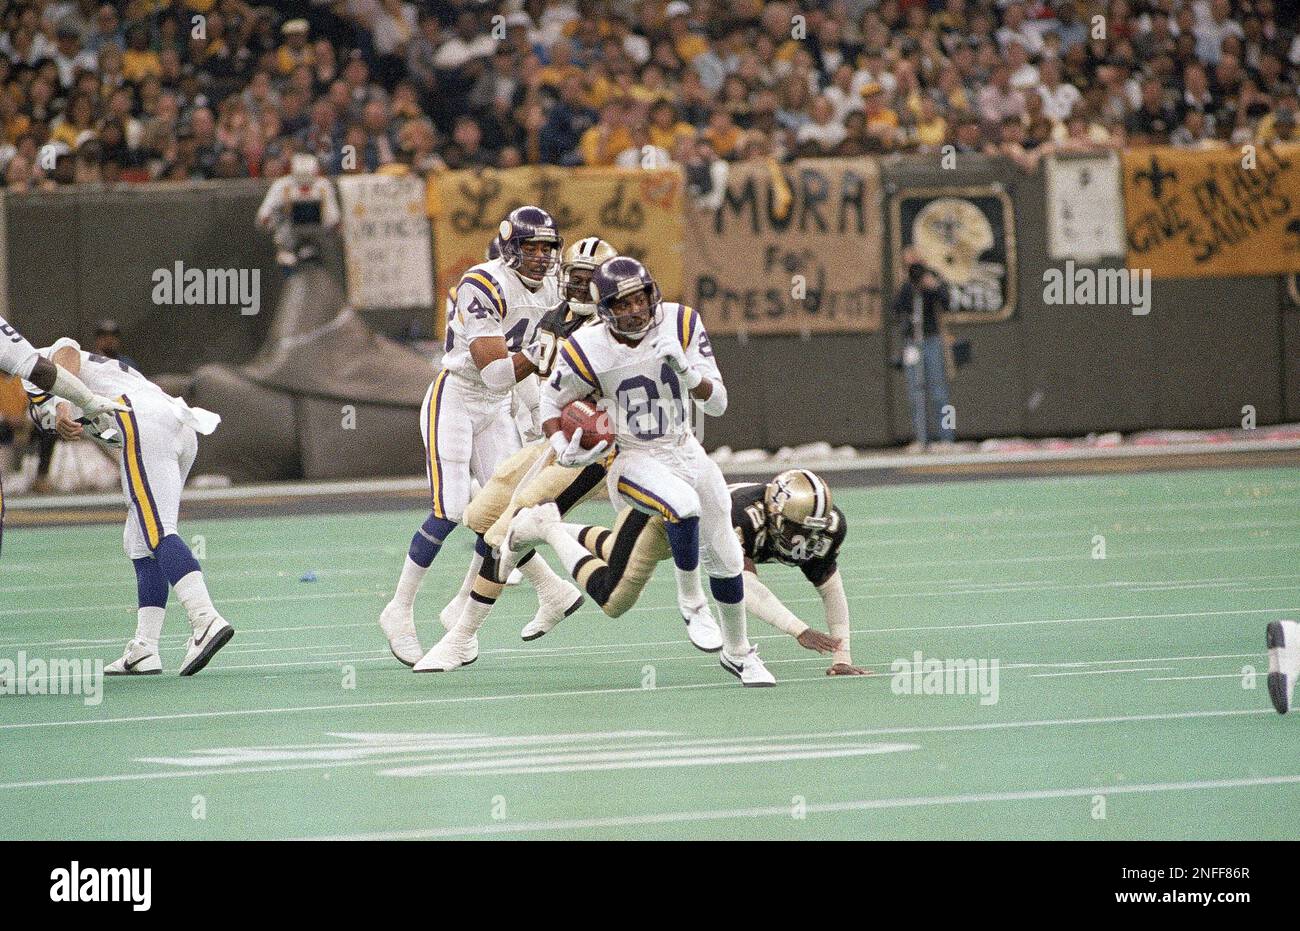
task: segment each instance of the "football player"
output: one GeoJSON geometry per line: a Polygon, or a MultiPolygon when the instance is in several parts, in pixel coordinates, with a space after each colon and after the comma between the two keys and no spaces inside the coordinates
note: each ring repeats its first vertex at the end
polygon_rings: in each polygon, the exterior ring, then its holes
{"type": "MultiPolygon", "coordinates": [[[[690,426],[692,405],[708,416],[720,416],[726,409],[727,395],[705,328],[693,308],[662,300],[657,284],[641,262],[623,255],[603,262],[593,277],[592,291],[603,326],[580,329],[561,345],[555,372],[542,388],[542,423],[560,464],[581,469],[605,454],[605,440],[583,449],[581,428],[568,439],[560,429],[562,411],[568,403],[594,394],[610,407],[617,447],[606,478],[610,497],[644,514],[661,516],[680,589],[693,602],[703,599],[697,570],[702,563],[721,616],[722,640],[719,663],[748,687],[776,684],[747,638],[743,580],[744,554],[730,522],[731,500],[720,469],[705,453],[690,426]]],[[[570,575],[579,575],[579,563],[595,558],[565,531],[554,502],[519,510],[511,522],[502,546],[515,552],[544,540],[556,550],[570,575]]]]}
{"type": "MultiPolygon", "coordinates": [[[[819,476],[807,470],[795,469],[781,473],[767,483],[731,484],[731,520],[745,555],[745,603],[747,616],[756,616],[792,636],[806,649],[834,654],[826,675],[866,675],[866,671],[852,665],[848,605],[836,558],[848,531],[845,515],[831,500],[830,490],[819,476]],[[775,562],[798,567],[817,590],[822,599],[830,635],[815,630],[792,613],[757,577],[757,565],[775,562]]],[[[576,580],[609,617],[619,617],[636,603],[656,564],[670,555],[662,519],[627,508],[621,512],[613,529],[564,523],[563,529],[595,558],[576,563],[576,580]]],[[[552,630],[532,622],[521,631],[524,640],[533,640],[552,630]]]]}
{"type": "MultiPolygon", "coordinates": [[[[44,357],[14,328],[0,316],[0,372],[19,377],[43,393],[67,400],[81,410],[86,418],[94,419],[125,409],[119,402],[96,395],[74,374],[62,366],[44,357]]],[[[2,475],[0,475],[0,547],[2,547],[5,508],[2,475]]]]}
{"type": "MultiPolygon", "coordinates": [[[[472,266],[457,284],[455,312],[449,320],[443,367],[426,394],[421,411],[421,430],[425,445],[432,506],[430,515],[412,538],[395,593],[379,618],[395,657],[416,668],[422,653],[413,620],[414,600],[425,575],[449,534],[462,522],[474,478],[485,484],[501,461],[520,448],[520,437],[511,409],[511,394],[517,383],[536,371],[532,335],[542,314],[560,302],[555,272],[563,242],[552,216],[536,206],[515,208],[499,226],[501,257],[472,266]]],[[[540,559],[525,559],[518,566],[539,595],[538,616],[561,615],[578,607],[583,595],[540,559]]],[[[480,538],[470,573],[477,575],[489,550],[480,538]]],[[[472,660],[477,657],[477,637],[472,639],[472,660]]]]}
{"type": "MultiPolygon", "coordinates": [[[[554,500],[561,515],[596,492],[606,477],[605,463],[598,461],[576,470],[556,464],[549,442],[528,445],[504,461],[465,511],[465,522],[494,549],[498,549],[512,516],[519,508],[554,500]]],[[[617,255],[615,248],[597,237],[587,237],[567,247],[561,260],[560,279],[564,301],[543,317],[538,326],[538,376],[550,376],[561,343],[580,327],[597,322],[589,285],[596,268],[604,261],[617,255]]],[[[472,585],[466,585],[440,615],[446,630],[459,630],[453,641],[475,635],[494,605],[512,565],[525,554],[510,554],[499,560],[487,560],[472,585]]],[[[686,616],[693,644],[712,653],[721,648],[721,634],[702,599],[686,616]]],[[[567,614],[534,620],[550,628],[567,614]]],[[[431,655],[430,665],[440,658],[431,655]]],[[[453,657],[441,660],[449,664],[453,657]]]]}
{"type": "Polygon", "coordinates": [[[87,424],[73,405],[29,388],[34,418],[45,429],[54,429],[64,441],[77,441],[88,435],[118,456],[122,487],[130,505],[124,531],[124,547],[135,568],[139,604],[136,632],[122,657],[104,669],[106,675],[158,674],[163,670],[158,647],[170,585],[187,611],[192,633],[179,674],[186,677],[199,672],[233,636],[235,631],[213,606],[200,565],[177,531],[180,495],[197,452],[197,435],[213,433],[221,417],[168,395],[125,362],[86,352],[72,339],[64,338],[39,353],[66,368],[99,394],[116,397],[123,408],[115,414],[111,432],[101,420],[87,424]]]}

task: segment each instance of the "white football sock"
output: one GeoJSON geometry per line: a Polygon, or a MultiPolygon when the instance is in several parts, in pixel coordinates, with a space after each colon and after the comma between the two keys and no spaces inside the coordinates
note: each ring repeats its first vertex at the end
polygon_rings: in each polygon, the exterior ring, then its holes
{"type": "Polygon", "coordinates": [[[474,585],[474,581],[480,573],[485,558],[475,550],[469,568],[464,578],[461,586],[455,597],[462,600],[467,598],[474,585]]]}
{"type": "Polygon", "coordinates": [[[746,614],[743,602],[733,604],[718,602],[715,598],[719,612],[725,653],[733,657],[739,658],[748,654],[751,647],[747,638],[746,621],[746,614]]]}
{"type": "Polygon", "coordinates": [[[518,567],[521,572],[538,593],[540,597],[544,597],[546,592],[553,589],[555,585],[561,581],[559,577],[539,553],[535,553],[534,557],[524,564],[518,567]]]}
{"type": "Polygon", "coordinates": [[[578,563],[592,554],[572,536],[566,531],[569,525],[559,524],[554,524],[544,529],[546,542],[551,546],[559,557],[566,573],[572,576],[578,563]]]}
{"type": "Polygon", "coordinates": [[[490,613],[496,602],[486,603],[470,596],[466,601],[459,620],[452,632],[467,638],[475,636],[490,613]]]}
{"type": "Polygon", "coordinates": [[[150,606],[138,608],[137,626],[135,638],[143,643],[152,651],[156,653],[159,651],[159,642],[164,623],[166,610],[162,607],[150,606]]]}
{"type": "Polygon", "coordinates": [[[405,560],[397,588],[392,600],[401,607],[409,609],[413,607],[414,601],[429,567],[421,566],[412,560],[408,554],[405,560]]]}
{"type": "Polygon", "coordinates": [[[208,592],[202,572],[197,570],[189,573],[176,582],[173,587],[188,614],[191,625],[196,631],[217,614],[208,592]]]}
{"type": "Polygon", "coordinates": [[[586,529],[586,525],[571,523],[563,523],[559,525],[566,533],[576,539],[578,538],[582,531],[586,529]]]}
{"type": "Polygon", "coordinates": [[[696,607],[707,602],[702,586],[698,569],[686,570],[674,566],[678,595],[679,605],[688,605],[696,607]]]}

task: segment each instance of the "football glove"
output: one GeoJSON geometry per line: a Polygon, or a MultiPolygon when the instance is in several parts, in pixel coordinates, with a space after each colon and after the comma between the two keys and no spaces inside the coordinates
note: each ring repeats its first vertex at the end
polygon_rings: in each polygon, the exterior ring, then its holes
{"type": "Polygon", "coordinates": [[[579,428],[574,431],[572,438],[566,440],[562,431],[557,431],[550,436],[550,444],[556,455],[557,464],[571,468],[583,468],[603,458],[609,447],[609,441],[603,440],[589,450],[582,448],[581,443],[583,435],[583,429],[579,428]]]}
{"type": "Polygon", "coordinates": [[[651,348],[654,353],[663,359],[670,368],[682,377],[688,389],[693,389],[703,380],[702,376],[691,366],[679,341],[673,336],[661,331],[655,335],[651,344],[651,348]]]}

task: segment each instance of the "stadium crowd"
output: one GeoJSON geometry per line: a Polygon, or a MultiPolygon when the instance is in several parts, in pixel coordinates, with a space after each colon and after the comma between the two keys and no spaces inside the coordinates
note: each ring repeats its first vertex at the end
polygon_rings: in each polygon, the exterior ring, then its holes
{"type": "Polygon", "coordinates": [[[697,195],[709,192],[718,161],[954,149],[1005,155],[1030,171],[1045,153],[1153,143],[1199,148],[1297,139],[1300,0],[774,0],[525,0],[514,3],[286,0],[270,7],[234,0],[17,0],[3,5],[0,44],[0,172],[9,190],[73,183],[281,176],[295,153],[313,153],[326,172],[409,171],[530,164],[653,166],[679,162],[697,195]]]}

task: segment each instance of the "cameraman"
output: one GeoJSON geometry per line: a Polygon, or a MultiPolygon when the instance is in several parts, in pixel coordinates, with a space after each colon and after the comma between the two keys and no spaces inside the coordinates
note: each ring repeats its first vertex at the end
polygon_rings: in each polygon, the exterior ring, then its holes
{"type": "Polygon", "coordinates": [[[928,415],[932,414],[938,427],[937,436],[941,442],[952,443],[956,432],[944,423],[942,409],[950,403],[945,341],[939,315],[949,311],[949,299],[947,289],[936,274],[925,266],[914,249],[908,248],[901,256],[908,275],[893,301],[893,312],[900,327],[903,344],[901,364],[906,376],[914,429],[914,445],[922,449],[927,447],[930,435],[928,415]]]}
{"type": "Polygon", "coordinates": [[[321,176],[318,160],[311,154],[294,154],[291,160],[291,173],[274,181],[268,190],[256,217],[257,226],[272,233],[277,250],[277,261],[288,274],[300,262],[318,257],[323,238],[338,227],[341,217],[336,195],[328,179],[321,176]]]}

